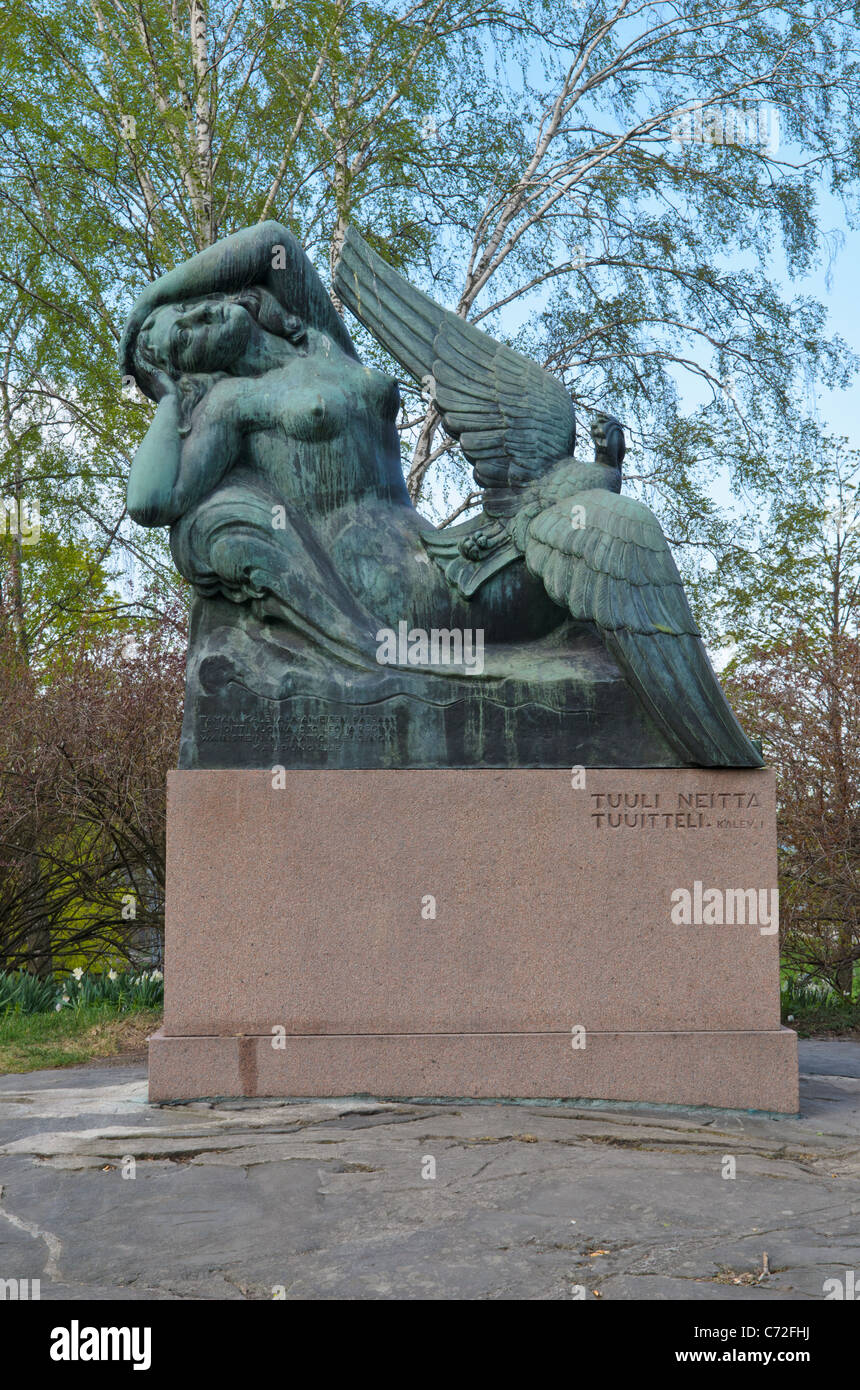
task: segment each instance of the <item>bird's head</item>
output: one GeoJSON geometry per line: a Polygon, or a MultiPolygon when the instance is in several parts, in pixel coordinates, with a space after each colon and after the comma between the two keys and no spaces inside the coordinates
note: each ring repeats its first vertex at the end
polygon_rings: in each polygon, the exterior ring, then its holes
{"type": "Polygon", "coordinates": [[[620,471],[622,462],[626,451],[626,446],[623,424],[614,416],[603,411],[595,413],[590,428],[590,432],[595,445],[595,460],[600,464],[620,471]]]}

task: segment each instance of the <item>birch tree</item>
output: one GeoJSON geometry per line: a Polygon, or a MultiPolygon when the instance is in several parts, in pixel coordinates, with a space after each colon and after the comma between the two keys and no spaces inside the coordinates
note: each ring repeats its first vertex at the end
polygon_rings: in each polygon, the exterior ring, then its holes
{"type": "MultiPolygon", "coordinates": [[[[326,274],[346,224],[360,201],[383,237],[412,218],[414,189],[424,177],[422,123],[429,120],[454,48],[494,12],[473,0],[424,0],[398,7],[335,0],[295,8],[280,0],[94,0],[73,9],[46,0],[24,1],[0,15],[6,42],[0,60],[0,193],[6,235],[0,253],[0,285],[12,313],[23,325],[3,365],[10,392],[25,397],[29,450],[24,480],[30,492],[51,503],[53,525],[84,526],[94,543],[97,535],[131,555],[149,583],[174,584],[162,536],[144,536],[123,521],[123,494],[131,458],[151,415],[149,404],[118,377],[115,360],[121,325],[135,297],[149,281],[225,234],[274,215],[290,223],[326,274]]],[[[11,482],[9,450],[0,483],[11,482]]]]}
{"type": "MultiPolygon", "coordinates": [[[[851,5],[643,3],[577,5],[572,15],[548,5],[531,7],[539,46],[520,87],[507,97],[508,143],[494,166],[479,143],[448,210],[458,231],[448,307],[485,328],[501,330],[566,380],[583,413],[601,403],[619,412],[633,433],[632,470],[680,539],[696,535],[686,518],[711,512],[706,488],[717,469],[728,465],[738,486],[753,486],[785,428],[804,430],[804,388],[816,380],[845,386],[854,365],[839,343],[827,339],[822,306],[781,288],[775,269],[796,277],[827,257],[829,243],[816,206],[817,186],[846,196],[846,215],[852,220],[856,165],[857,32],[851,5]]],[[[417,436],[409,470],[410,492],[418,498],[430,470],[453,450],[431,405],[416,421],[417,436]]]]}
{"type": "MultiPolygon", "coordinates": [[[[20,383],[34,371],[37,342],[50,345],[28,400],[32,420],[51,449],[54,505],[122,549],[163,584],[172,583],[161,537],[136,534],[123,520],[122,495],[131,455],[150,418],[149,404],[119,386],[113,359],[122,319],[142,285],[220,236],[273,214],[291,226],[325,276],[335,267],[345,225],[352,220],[386,258],[454,310],[528,352],[566,380],[584,425],[595,406],[609,406],[629,426],[629,480],[658,511],[674,544],[722,557],[739,538],[714,503],[711,483],[720,469],[752,497],[785,444],[810,430],[804,407],[810,383],[847,384],[854,366],[843,345],[827,336],[822,306],[783,285],[826,257],[828,242],[815,191],[828,186],[852,208],[857,172],[857,33],[851,6],[839,2],[795,3],[611,0],[312,0],[297,7],[282,0],[95,0],[71,9],[53,0],[24,0],[5,11],[0,90],[0,192],[7,234],[0,252],[0,276],[28,325],[6,370],[20,383]]],[[[404,381],[403,454],[411,495],[437,517],[475,506],[468,472],[429,402],[404,381]]],[[[41,485],[37,454],[30,453],[34,488],[41,485]]],[[[394,369],[358,332],[364,351],[394,369]]]]}

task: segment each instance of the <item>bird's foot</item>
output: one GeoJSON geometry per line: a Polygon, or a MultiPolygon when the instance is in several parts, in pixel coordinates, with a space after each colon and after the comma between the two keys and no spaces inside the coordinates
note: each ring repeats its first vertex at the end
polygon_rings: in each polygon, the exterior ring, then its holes
{"type": "Polygon", "coordinates": [[[494,522],[491,526],[485,527],[470,534],[462,539],[459,545],[460,552],[463,557],[475,563],[480,562],[506,541],[508,536],[507,530],[500,522],[494,522]]]}

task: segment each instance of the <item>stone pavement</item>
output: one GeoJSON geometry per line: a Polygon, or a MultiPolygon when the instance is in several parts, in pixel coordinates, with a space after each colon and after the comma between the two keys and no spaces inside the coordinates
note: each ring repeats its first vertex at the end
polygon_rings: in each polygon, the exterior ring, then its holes
{"type": "Polygon", "coordinates": [[[577,1285],[604,1299],[823,1299],[823,1282],[855,1271],[860,1288],[860,1044],[852,1042],[801,1042],[802,1114],[788,1119],[753,1113],[621,1105],[506,1103],[387,1103],[363,1099],[311,1102],[242,1101],[149,1106],[143,1066],[118,1065],[0,1077],[0,1278],[40,1278],[42,1299],[423,1299],[569,1299],[577,1285]]]}

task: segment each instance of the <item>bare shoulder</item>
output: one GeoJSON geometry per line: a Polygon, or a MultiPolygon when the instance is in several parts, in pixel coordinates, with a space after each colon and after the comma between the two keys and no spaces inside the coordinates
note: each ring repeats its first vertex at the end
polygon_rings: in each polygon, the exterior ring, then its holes
{"type": "Polygon", "coordinates": [[[212,385],[196,409],[194,424],[205,427],[218,424],[221,428],[232,426],[243,431],[265,427],[282,396],[282,391],[287,388],[286,371],[280,367],[258,375],[223,376],[212,385]]]}

